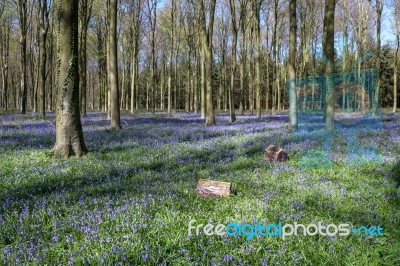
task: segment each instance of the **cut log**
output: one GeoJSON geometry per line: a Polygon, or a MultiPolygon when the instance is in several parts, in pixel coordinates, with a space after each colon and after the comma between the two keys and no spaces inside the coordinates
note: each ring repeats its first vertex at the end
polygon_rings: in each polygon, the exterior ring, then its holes
{"type": "Polygon", "coordinates": [[[198,195],[205,196],[216,196],[218,197],[229,196],[231,191],[231,183],[227,182],[213,181],[212,180],[200,179],[197,186],[197,191],[198,195]]]}
{"type": "Polygon", "coordinates": [[[264,160],[269,161],[276,161],[280,162],[288,160],[289,158],[288,154],[285,151],[285,150],[274,145],[270,145],[265,149],[264,154],[264,160]]]}

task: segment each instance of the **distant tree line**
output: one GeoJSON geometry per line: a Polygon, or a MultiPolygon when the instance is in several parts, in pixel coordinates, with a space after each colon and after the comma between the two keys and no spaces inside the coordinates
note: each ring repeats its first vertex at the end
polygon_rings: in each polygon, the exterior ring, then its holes
{"type": "MultiPolygon", "coordinates": [[[[334,45],[333,53],[334,67],[330,72],[357,71],[372,68],[378,70],[379,102],[382,107],[396,107],[397,102],[400,1],[366,0],[297,0],[291,10],[289,0],[129,0],[80,0],[78,8],[79,107],[81,116],[89,110],[108,111],[111,118],[111,108],[133,112],[143,109],[151,111],[162,110],[169,113],[180,110],[200,113],[208,125],[214,124],[214,110],[229,111],[232,120],[246,112],[260,116],[262,112],[277,113],[289,107],[289,96],[285,85],[289,77],[290,17],[295,15],[296,28],[293,64],[296,77],[326,74],[325,51],[323,47],[325,8],[330,1],[334,7],[334,45]],[[395,35],[395,41],[381,45],[382,32],[395,35]],[[361,61],[361,57],[368,51],[372,51],[373,56],[361,61]],[[382,13],[388,17],[386,27],[382,29],[382,13]]],[[[64,43],[57,43],[57,10],[58,0],[0,0],[0,70],[1,75],[0,108],[4,110],[18,109],[22,112],[36,112],[45,117],[45,111],[56,111],[57,50],[64,43]]],[[[114,112],[116,120],[120,112],[114,112]]]]}

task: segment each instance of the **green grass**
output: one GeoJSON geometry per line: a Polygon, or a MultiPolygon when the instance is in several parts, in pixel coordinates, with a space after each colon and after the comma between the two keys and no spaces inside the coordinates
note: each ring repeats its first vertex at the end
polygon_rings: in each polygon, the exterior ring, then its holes
{"type": "MultiPolygon", "coordinates": [[[[253,134],[241,134],[153,147],[136,145],[130,148],[119,147],[114,150],[100,149],[83,157],[66,160],[55,158],[46,149],[10,151],[0,153],[0,264],[85,265],[226,265],[400,265],[400,238],[399,165],[395,158],[381,162],[360,163],[355,166],[342,160],[335,160],[330,168],[315,168],[303,167],[307,163],[302,149],[292,149],[289,162],[272,164],[263,162],[263,150],[267,144],[265,140],[281,144],[303,142],[304,138],[288,137],[277,132],[271,140],[270,131],[253,134]],[[247,242],[244,237],[210,236],[188,236],[188,222],[195,218],[197,224],[263,221],[267,223],[315,223],[321,221],[328,223],[351,223],[356,226],[379,225],[384,228],[384,237],[360,237],[353,235],[342,237],[305,236],[290,237],[283,241],[280,237],[256,237],[247,242]],[[201,178],[233,182],[234,194],[227,198],[204,198],[196,196],[196,183],[201,178]],[[267,193],[272,193],[269,200],[264,200],[267,193]]],[[[385,149],[399,156],[398,148],[386,143],[385,149]]],[[[124,132],[110,132],[123,143],[126,128],[124,132]]],[[[147,125],[138,125],[135,129],[152,129],[147,125]]],[[[173,133],[168,129],[160,133],[168,137],[173,133]]],[[[317,137],[314,148],[319,149],[321,144],[317,137]]],[[[384,140],[385,132],[381,132],[378,137],[384,140]]],[[[321,154],[314,152],[316,159],[321,154]]]]}

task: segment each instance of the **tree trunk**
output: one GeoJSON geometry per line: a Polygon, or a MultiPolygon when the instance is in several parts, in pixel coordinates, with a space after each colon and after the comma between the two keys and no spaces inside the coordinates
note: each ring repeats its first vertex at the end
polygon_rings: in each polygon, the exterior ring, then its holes
{"type": "Polygon", "coordinates": [[[185,111],[188,112],[190,111],[190,90],[191,92],[190,85],[191,69],[190,58],[191,52],[189,47],[188,62],[187,74],[186,81],[186,85],[185,102],[185,111]]]}
{"type": "Polygon", "coordinates": [[[296,67],[296,29],[297,25],[296,20],[296,0],[290,0],[289,9],[290,22],[289,45],[289,109],[290,127],[293,131],[297,130],[298,125],[297,116],[297,107],[296,84],[296,75],[295,71],[296,67]]]}
{"type": "Polygon", "coordinates": [[[197,114],[199,110],[199,99],[198,101],[199,95],[198,89],[199,81],[198,83],[199,66],[200,68],[198,61],[199,63],[198,57],[198,53],[195,49],[196,69],[197,70],[193,71],[193,78],[195,83],[194,90],[194,112],[197,114]]]}
{"type": "MultiPolygon", "coordinates": [[[[27,87],[33,88],[33,93],[31,93],[31,95],[30,106],[34,113],[37,113],[38,109],[38,96],[39,90],[38,92],[39,79],[40,73],[39,75],[35,75],[35,73],[38,73],[40,69],[39,70],[40,53],[37,53],[37,57],[33,52],[34,48],[32,47],[34,46],[32,42],[31,42],[29,51],[27,54],[29,59],[28,61],[29,65],[30,75],[29,75],[31,83],[26,85],[29,86],[27,87]],[[33,104],[33,109],[32,107],[33,104]]],[[[32,36],[28,39],[32,40],[34,36],[32,36]]],[[[37,31],[39,32],[40,31],[39,27],[37,27],[37,31]]],[[[40,46],[40,39],[39,41],[39,48],[40,46]]]]}
{"type": "MultiPolygon", "coordinates": [[[[133,50],[132,53],[132,60],[131,87],[131,96],[130,100],[131,100],[130,110],[131,114],[133,114],[135,110],[136,102],[136,93],[137,75],[136,69],[137,61],[137,55],[138,55],[136,51],[137,49],[136,45],[134,44],[133,50]]],[[[134,40],[134,43],[136,43],[136,40],[134,40]]]]}
{"type": "Polygon", "coordinates": [[[236,9],[235,2],[234,0],[230,0],[231,21],[232,25],[232,52],[231,56],[232,58],[231,71],[231,75],[229,91],[229,106],[231,122],[232,123],[236,121],[236,120],[233,97],[233,93],[235,85],[236,65],[237,57],[236,52],[237,54],[237,32],[238,32],[236,20],[236,9]]]}
{"type": "Polygon", "coordinates": [[[161,68],[160,85],[160,91],[161,89],[160,96],[160,109],[163,111],[165,109],[164,104],[165,84],[165,57],[164,52],[162,56],[161,68]]]}
{"type": "Polygon", "coordinates": [[[2,80],[3,91],[2,96],[2,100],[1,104],[3,108],[7,111],[9,105],[8,100],[8,84],[9,62],[9,54],[10,34],[11,26],[6,24],[5,27],[5,32],[3,32],[3,29],[0,29],[0,35],[3,39],[0,44],[1,46],[1,55],[0,53],[1,58],[2,80]]]}
{"type": "Polygon", "coordinates": [[[26,78],[27,72],[27,62],[26,58],[27,48],[26,36],[27,28],[27,0],[19,0],[19,6],[18,4],[19,10],[20,28],[21,32],[20,35],[20,43],[21,61],[20,59],[21,67],[21,79],[20,81],[22,94],[22,98],[21,113],[24,114],[26,113],[27,103],[27,76],[26,78]]]}
{"type": "Polygon", "coordinates": [[[207,126],[215,125],[215,119],[213,105],[213,91],[212,76],[212,72],[213,68],[212,67],[213,63],[212,54],[212,49],[211,47],[207,47],[205,55],[206,63],[205,69],[206,75],[206,90],[207,88],[206,95],[206,122],[205,122],[207,126]]]}
{"type": "Polygon", "coordinates": [[[200,92],[200,100],[201,118],[204,119],[205,119],[206,115],[206,83],[205,64],[205,54],[204,47],[202,47],[201,50],[201,78],[200,87],[201,85],[200,92]]]}
{"type": "Polygon", "coordinates": [[[246,63],[247,69],[248,99],[248,107],[252,116],[254,113],[254,86],[253,88],[254,80],[254,76],[252,71],[253,69],[253,29],[252,25],[248,25],[249,32],[247,38],[248,38],[247,57],[247,61],[246,63]]]}
{"type": "Polygon", "coordinates": [[[256,100],[256,113],[257,117],[261,117],[261,69],[260,59],[261,55],[260,46],[260,11],[261,5],[260,1],[254,1],[254,9],[253,13],[255,25],[255,43],[256,47],[255,52],[255,78],[256,100]]]}
{"type": "Polygon", "coordinates": [[[172,76],[173,62],[172,64],[173,56],[173,50],[171,47],[169,57],[169,62],[168,79],[168,107],[167,105],[168,110],[168,114],[171,115],[172,109],[172,76]]]}
{"type": "Polygon", "coordinates": [[[45,92],[46,80],[46,65],[47,55],[46,44],[48,29],[48,17],[47,4],[47,0],[40,0],[38,1],[40,13],[40,36],[41,36],[40,40],[39,55],[40,53],[39,68],[40,75],[39,78],[39,91],[40,97],[39,112],[41,117],[45,117],[46,96],[45,92]]]}
{"type": "Polygon", "coordinates": [[[151,34],[151,101],[152,113],[155,114],[155,101],[156,79],[156,69],[155,40],[156,23],[157,17],[157,2],[156,0],[152,0],[148,2],[150,14],[151,16],[150,20],[151,34]],[[150,3],[151,1],[151,5],[150,7],[150,3]]]}
{"type": "Polygon", "coordinates": [[[212,46],[212,42],[214,21],[215,9],[216,0],[211,0],[210,5],[209,15],[209,19],[208,28],[207,28],[205,8],[204,0],[200,0],[200,11],[201,39],[203,51],[205,66],[204,66],[206,89],[206,120],[205,122],[206,126],[215,125],[215,119],[213,105],[213,92],[212,75],[213,69],[212,46]]]}
{"type": "Polygon", "coordinates": [[[173,59],[174,44],[175,37],[174,39],[175,29],[175,23],[174,14],[176,10],[176,2],[177,1],[173,0],[171,2],[172,8],[170,16],[171,28],[169,35],[170,33],[170,39],[169,56],[169,60],[168,81],[168,95],[167,104],[168,114],[171,115],[172,109],[172,79],[173,59]]]}
{"type": "Polygon", "coordinates": [[[48,62],[50,62],[49,65],[49,72],[50,78],[49,76],[48,96],[47,107],[49,111],[53,111],[54,106],[53,103],[53,84],[55,84],[55,81],[56,75],[54,75],[54,66],[53,62],[55,62],[54,57],[54,50],[55,50],[53,45],[54,43],[54,28],[53,26],[51,27],[52,31],[49,37],[50,37],[50,40],[49,47],[51,47],[51,49],[49,49],[49,58],[48,62]]]}
{"type": "MultiPolygon", "coordinates": [[[[175,51],[175,55],[174,74],[174,84],[173,88],[174,94],[174,108],[175,112],[179,109],[178,106],[178,102],[180,91],[180,73],[178,73],[178,65],[179,51],[179,47],[178,45],[175,51]]],[[[177,43],[179,43],[179,35],[178,33],[177,43]]]]}
{"type": "Polygon", "coordinates": [[[324,55],[326,59],[325,66],[325,81],[326,83],[324,87],[325,91],[325,117],[325,128],[331,131],[334,127],[334,106],[333,97],[331,96],[333,89],[333,80],[331,76],[333,72],[334,58],[334,19],[336,0],[327,0],[325,4],[324,24],[323,39],[323,49],[324,55]]]}
{"type": "Polygon", "coordinates": [[[131,89],[131,95],[130,102],[131,100],[130,111],[133,114],[138,108],[137,90],[138,82],[138,74],[137,70],[138,60],[139,45],[140,31],[140,27],[142,19],[142,1],[136,1],[135,10],[132,10],[133,17],[132,18],[133,24],[132,22],[133,39],[134,37],[133,44],[132,58],[131,89]]]}
{"type": "Polygon", "coordinates": [[[87,96],[86,98],[87,90],[87,34],[88,26],[91,14],[91,3],[87,3],[92,0],[81,0],[80,29],[80,57],[79,61],[80,79],[80,100],[81,108],[80,106],[82,116],[86,116],[87,108],[87,96]]]}
{"type": "Polygon", "coordinates": [[[268,52],[266,55],[266,76],[267,74],[266,81],[266,90],[265,107],[265,111],[267,112],[269,111],[270,93],[270,84],[269,65],[270,55],[268,52]]]}
{"type": "MultiPolygon", "coordinates": [[[[240,85],[239,110],[239,114],[242,115],[244,114],[244,105],[245,85],[245,72],[246,64],[245,39],[245,35],[244,30],[241,30],[242,34],[241,35],[240,54],[241,54],[240,63],[240,85]]],[[[244,25],[242,25],[242,28],[244,28],[244,25]]]]}
{"type": "Polygon", "coordinates": [[[397,99],[398,73],[398,58],[400,42],[399,22],[399,18],[396,18],[396,49],[394,61],[394,79],[393,98],[393,111],[394,113],[397,112],[397,99]]]}
{"type": "Polygon", "coordinates": [[[61,155],[67,158],[73,155],[80,156],[86,153],[80,117],[79,106],[79,80],[78,57],[78,0],[65,0],[59,2],[58,7],[58,53],[57,66],[58,70],[57,87],[56,128],[56,142],[53,151],[56,154],[61,155]]]}
{"type": "Polygon", "coordinates": [[[277,62],[277,36],[278,16],[278,0],[274,0],[274,23],[272,40],[273,60],[274,60],[273,65],[273,75],[272,104],[272,114],[275,115],[276,113],[276,104],[277,82],[275,81],[279,80],[278,76],[277,67],[278,69],[277,62]]]}
{"type": "Polygon", "coordinates": [[[277,108],[278,112],[281,111],[281,84],[282,68],[278,68],[278,62],[280,62],[281,50],[281,46],[282,42],[278,42],[278,46],[277,51],[278,51],[277,56],[277,71],[276,82],[277,92],[276,90],[277,98],[277,108]]]}
{"type": "Polygon", "coordinates": [[[109,72],[110,90],[111,124],[111,129],[121,129],[120,120],[119,92],[118,85],[118,74],[117,51],[117,0],[110,0],[110,16],[109,39],[109,72]]]}
{"type": "Polygon", "coordinates": [[[377,58],[376,62],[377,76],[377,86],[376,91],[374,96],[373,111],[373,116],[376,116],[378,111],[379,100],[379,96],[381,84],[381,60],[380,56],[381,46],[381,19],[383,8],[383,0],[376,0],[376,4],[377,22],[377,37],[376,35],[377,41],[377,58]]]}

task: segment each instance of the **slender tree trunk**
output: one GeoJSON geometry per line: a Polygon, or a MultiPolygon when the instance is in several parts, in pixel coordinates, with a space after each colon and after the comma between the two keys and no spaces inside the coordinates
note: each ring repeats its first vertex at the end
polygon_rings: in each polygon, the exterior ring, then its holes
{"type": "Polygon", "coordinates": [[[253,29],[252,25],[248,25],[249,31],[248,37],[247,60],[246,64],[247,68],[247,72],[248,98],[248,108],[252,116],[254,113],[254,84],[253,65],[253,36],[253,29]]]}
{"type": "Polygon", "coordinates": [[[41,117],[45,117],[46,96],[45,92],[46,82],[46,65],[47,55],[46,44],[48,29],[48,17],[47,4],[47,0],[39,0],[38,2],[40,14],[40,43],[39,52],[40,56],[39,65],[39,70],[40,74],[39,79],[40,102],[39,107],[39,112],[41,117]]]}
{"type": "Polygon", "coordinates": [[[245,75],[246,61],[245,40],[245,29],[243,24],[241,27],[242,28],[241,33],[240,54],[241,56],[240,61],[240,85],[239,110],[239,114],[242,115],[244,114],[244,100],[246,79],[245,75]]]}
{"type": "Polygon", "coordinates": [[[255,25],[255,43],[256,47],[255,52],[255,79],[256,99],[256,113],[257,117],[261,117],[261,69],[260,59],[261,55],[260,38],[260,14],[261,2],[258,0],[254,2],[254,9],[253,13],[255,25]]]}
{"type": "Polygon", "coordinates": [[[172,59],[173,61],[173,50],[171,47],[169,57],[169,62],[168,79],[168,114],[171,115],[172,109],[172,74],[173,64],[172,59]]]}
{"type": "MultiPolygon", "coordinates": [[[[41,56],[40,57],[40,52],[36,54],[36,53],[33,52],[35,48],[32,46],[34,46],[32,42],[31,41],[30,48],[28,54],[28,59],[30,75],[26,77],[28,78],[29,76],[31,84],[27,83],[28,87],[33,88],[33,92],[31,95],[30,106],[34,113],[37,113],[38,109],[38,96],[39,90],[38,92],[39,78],[40,74],[38,75],[34,75],[39,72],[39,63],[41,56]]],[[[38,39],[39,44],[39,48],[40,47],[40,34],[36,34],[39,35],[35,38],[38,39]]],[[[34,39],[33,35],[28,39],[32,40],[34,39]]],[[[39,25],[37,28],[37,32],[40,32],[39,25]]]]}
{"type": "Polygon", "coordinates": [[[206,86],[207,90],[206,97],[207,104],[206,105],[206,125],[208,126],[215,125],[215,119],[213,105],[213,91],[212,76],[213,64],[212,53],[212,49],[209,45],[206,50],[206,56],[205,54],[206,60],[206,86]]]}
{"type": "Polygon", "coordinates": [[[325,106],[326,110],[325,115],[325,125],[326,129],[331,130],[334,128],[334,103],[332,98],[333,84],[332,76],[333,71],[334,57],[334,19],[336,0],[326,0],[325,7],[324,23],[323,40],[323,47],[324,55],[327,61],[325,64],[325,79],[326,83],[324,87],[325,87],[325,106]]]}
{"type": "Polygon", "coordinates": [[[118,85],[118,74],[117,51],[117,0],[110,0],[110,6],[109,41],[109,74],[110,90],[111,124],[111,129],[121,129],[120,120],[119,92],[118,85]]]}
{"type": "Polygon", "coordinates": [[[147,78],[146,83],[146,110],[148,111],[150,107],[150,93],[149,82],[147,78]]]}
{"type": "Polygon", "coordinates": [[[190,111],[190,90],[191,92],[190,86],[191,68],[190,60],[191,58],[191,52],[189,47],[188,62],[187,74],[186,81],[186,86],[185,103],[185,111],[188,112],[190,111]]]}
{"type": "Polygon", "coordinates": [[[381,46],[381,19],[383,8],[383,1],[385,0],[376,0],[377,25],[377,37],[376,35],[377,41],[377,58],[376,62],[377,76],[377,86],[376,91],[374,96],[373,111],[373,116],[376,116],[378,112],[379,101],[379,97],[381,84],[381,60],[380,56],[381,46]]]}
{"type": "MultiPolygon", "coordinates": [[[[136,92],[137,74],[136,70],[137,60],[137,51],[136,53],[137,48],[135,44],[132,53],[132,61],[131,86],[131,101],[130,110],[131,114],[133,114],[135,110],[136,102],[136,92]]],[[[136,41],[137,40],[133,41],[136,42],[136,41]]]]}
{"type": "Polygon", "coordinates": [[[215,9],[216,0],[211,0],[210,4],[208,29],[207,26],[204,0],[200,1],[201,35],[201,39],[203,51],[205,66],[206,99],[206,119],[205,123],[207,127],[208,126],[215,125],[215,120],[213,104],[213,92],[212,75],[213,69],[212,46],[212,42],[214,21],[215,9]]]}
{"type": "Polygon", "coordinates": [[[80,29],[80,70],[80,92],[81,100],[80,98],[81,108],[81,115],[86,117],[87,109],[87,96],[86,98],[87,90],[87,33],[89,21],[91,16],[92,0],[81,0],[80,29]]]}
{"type": "Polygon", "coordinates": [[[3,34],[3,29],[0,30],[0,36],[4,37],[3,38],[0,42],[1,48],[1,55],[0,53],[1,58],[2,80],[3,91],[2,98],[2,102],[1,104],[6,111],[8,110],[9,103],[8,102],[8,84],[9,62],[9,55],[10,33],[10,29],[11,31],[10,25],[5,25],[5,31],[3,34]]]}
{"type": "MultiPolygon", "coordinates": [[[[126,67],[123,67],[122,70],[122,74],[121,89],[120,104],[120,108],[121,110],[125,110],[125,105],[126,107],[125,101],[125,97],[126,93],[125,89],[126,79],[126,67]]],[[[124,64],[125,66],[126,62],[123,58],[124,64]]],[[[124,59],[124,56],[123,57],[124,59]]]]}
{"type": "Polygon", "coordinates": [[[150,20],[151,32],[151,82],[151,101],[152,113],[155,114],[155,101],[156,79],[156,73],[155,42],[156,21],[157,19],[157,2],[156,0],[152,0],[147,3],[149,4],[149,9],[151,16],[150,20]],[[150,8],[150,3],[151,1],[151,6],[150,8]]]}
{"type": "Polygon", "coordinates": [[[56,142],[53,151],[56,154],[61,155],[67,158],[73,155],[80,156],[86,153],[80,117],[79,106],[79,85],[78,52],[78,0],[66,0],[58,2],[57,13],[61,15],[58,18],[58,48],[57,71],[58,75],[57,84],[56,127],[56,142]]]}
{"type": "Polygon", "coordinates": [[[296,0],[290,0],[289,7],[290,22],[289,45],[289,109],[290,127],[293,131],[297,130],[298,125],[297,112],[297,107],[296,84],[296,75],[295,71],[296,67],[296,30],[297,26],[296,19],[296,0]]]}
{"type": "Polygon", "coordinates": [[[398,77],[398,58],[400,42],[399,22],[399,18],[396,18],[396,49],[394,63],[394,79],[393,98],[393,111],[394,113],[397,112],[397,95],[398,77]]]}
{"type": "Polygon", "coordinates": [[[139,65],[140,64],[136,63],[136,72],[135,70],[137,78],[135,79],[137,80],[135,88],[136,96],[135,95],[136,104],[135,102],[136,108],[137,112],[138,111],[140,107],[139,90],[140,89],[138,79],[139,81],[140,76],[139,69],[139,65]]]}
{"type": "Polygon", "coordinates": [[[232,56],[231,75],[229,91],[229,106],[231,122],[232,123],[236,121],[236,120],[233,97],[233,93],[235,85],[236,65],[237,57],[236,52],[237,54],[237,38],[238,32],[236,20],[236,9],[235,2],[234,0],[230,0],[231,21],[232,25],[232,51],[231,58],[232,56]]]}
{"type": "Polygon", "coordinates": [[[26,37],[27,27],[27,0],[19,0],[19,6],[18,4],[19,9],[20,29],[20,45],[21,61],[20,59],[21,67],[21,79],[20,81],[22,94],[22,98],[21,113],[24,114],[26,113],[27,105],[27,76],[26,78],[27,72],[27,57],[26,59],[27,47],[26,37]]]}
{"type": "Polygon", "coordinates": [[[273,80],[272,101],[272,114],[275,115],[276,113],[276,109],[277,89],[277,80],[279,80],[278,73],[278,69],[277,62],[278,64],[277,55],[277,36],[278,16],[278,0],[274,0],[274,23],[272,40],[273,58],[274,61],[273,66],[273,80]]]}
{"type": "Polygon", "coordinates": [[[225,62],[225,57],[224,52],[221,52],[221,64],[219,76],[219,88],[217,96],[217,110],[222,110],[222,105],[224,94],[224,89],[225,91],[224,84],[224,80],[225,62]]]}
{"type": "Polygon", "coordinates": [[[172,79],[173,59],[173,54],[175,42],[175,17],[174,17],[176,10],[176,0],[171,0],[172,9],[170,15],[171,29],[169,35],[170,33],[170,39],[169,56],[169,60],[168,81],[168,97],[167,102],[168,114],[171,115],[172,109],[172,79]]]}
{"type": "MultiPolygon", "coordinates": [[[[174,94],[174,108],[175,112],[179,109],[178,104],[177,106],[180,92],[180,73],[178,73],[178,65],[179,49],[179,45],[175,51],[175,55],[174,74],[174,84],[173,88],[174,94]]],[[[179,38],[178,36],[177,42],[179,43],[179,38]]]]}
{"type": "Polygon", "coordinates": [[[56,76],[54,73],[55,52],[54,43],[54,25],[52,25],[51,30],[52,28],[52,31],[49,37],[50,37],[50,42],[48,47],[50,47],[49,52],[50,52],[49,57],[49,72],[50,78],[49,76],[48,97],[48,108],[49,112],[54,110],[53,91],[53,84],[55,84],[55,80],[56,76]]]}
{"type": "Polygon", "coordinates": [[[165,85],[165,55],[164,52],[162,56],[161,69],[160,86],[160,91],[161,89],[160,96],[160,109],[163,110],[165,109],[164,103],[165,85]]]}
{"type": "MultiPolygon", "coordinates": [[[[280,111],[281,111],[281,84],[282,68],[279,68],[277,63],[277,71],[276,82],[277,92],[276,90],[277,98],[277,110],[280,111]]],[[[278,49],[277,58],[277,62],[281,62],[280,61],[281,51],[281,42],[278,42],[278,46],[277,51],[278,49]]]]}
{"type": "Polygon", "coordinates": [[[193,78],[195,83],[194,90],[194,112],[197,114],[199,110],[199,102],[198,98],[199,96],[199,92],[198,88],[199,86],[198,77],[200,64],[197,62],[199,62],[198,58],[198,54],[197,50],[195,50],[196,66],[196,71],[193,72],[193,78]]]}
{"type": "Polygon", "coordinates": [[[206,115],[206,79],[205,60],[205,54],[204,47],[202,47],[201,50],[201,82],[200,100],[201,114],[201,118],[205,119],[206,115]]]}
{"type": "Polygon", "coordinates": [[[136,1],[135,10],[132,10],[133,17],[132,18],[133,43],[132,60],[131,86],[130,111],[133,115],[133,112],[138,109],[138,100],[137,96],[138,92],[137,93],[138,85],[138,73],[137,69],[138,63],[139,41],[140,35],[140,27],[142,19],[142,1],[136,1]]]}

